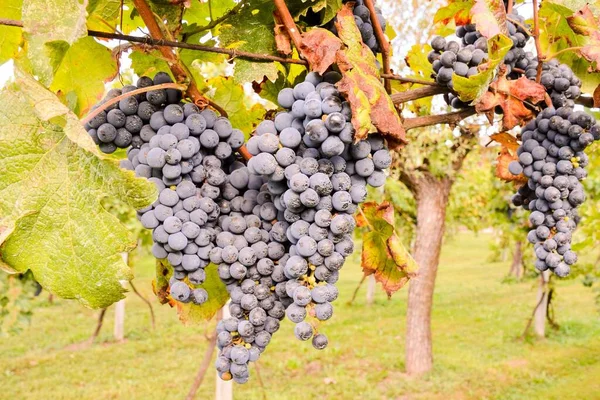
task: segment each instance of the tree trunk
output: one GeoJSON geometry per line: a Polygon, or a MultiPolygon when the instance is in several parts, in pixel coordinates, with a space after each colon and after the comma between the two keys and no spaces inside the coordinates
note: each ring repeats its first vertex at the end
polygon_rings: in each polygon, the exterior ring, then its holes
{"type": "Polygon", "coordinates": [[[449,179],[437,179],[426,173],[416,181],[414,192],[417,203],[417,222],[415,247],[413,255],[419,266],[418,276],[410,281],[408,301],[406,345],[406,369],[408,374],[417,375],[431,371],[433,362],[432,350],[431,313],[434,288],[445,225],[445,216],[449,193],[452,183],[449,179]]]}
{"type": "Polygon", "coordinates": [[[509,275],[514,275],[517,279],[521,279],[523,274],[523,263],[522,256],[523,258],[522,249],[522,242],[518,240],[515,244],[515,249],[513,253],[513,258],[511,268],[509,275]]]}
{"type": "Polygon", "coordinates": [[[534,331],[536,335],[540,338],[545,338],[545,331],[547,314],[548,304],[548,283],[550,275],[550,271],[546,270],[540,274],[540,284],[538,290],[538,294],[536,302],[537,306],[534,316],[534,331]]]}

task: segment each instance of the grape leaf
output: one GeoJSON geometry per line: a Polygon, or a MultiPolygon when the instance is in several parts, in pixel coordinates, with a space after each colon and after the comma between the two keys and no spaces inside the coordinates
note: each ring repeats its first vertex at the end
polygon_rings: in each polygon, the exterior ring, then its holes
{"type": "Polygon", "coordinates": [[[534,118],[535,114],[526,104],[535,105],[545,100],[547,95],[545,88],[541,85],[523,76],[516,80],[507,80],[505,76],[501,75],[498,80],[490,85],[491,91],[486,92],[479,100],[475,106],[477,112],[486,114],[492,124],[496,107],[500,107],[503,112],[502,126],[504,130],[509,130],[534,118]]]}
{"type": "MultiPolygon", "coordinates": [[[[19,46],[22,40],[22,29],[17,27],[4,26],[0,26],[0,64],[2,64],[8,60],[15,57],[19,49],[19,46]]],[[[21,19],[21,10],[22,0],[0,0],[0,9],[2,10],[2,14],[4,18],[19,20],[21,19]]]]}
{"type": "MultiPolygon", "coordinates": [[[[218,31],[219,40],[222,46],[256,53],[269,54],[276,54],[276,45],[274,36],[273,3],[269,0],[248,0],[248,4],[237,13],[220,25],[218,31]]],[[[278,72],[276,63],[270,62],[265,63],[236,59],[234,78],[237,83],[254,82],[261,82],[265,76],[272,81],[276,80],[278,72]]]]}
{"type": "Polygon", "coordinates": [[[497,74],[498,66],[502,65],[504,57],[512,47],[513,43],[511,39],[504,35],[500,34],[488,39],[488,48],[489,60],[484,64],[480,66],[480,72],[467,78],[453,73],[454,90],[458,94],[460,99],[465,102],[470,102],[478,99],[487,92],[490,84],[497,74]]]}
{"type": "Polygon", "coordinates": [[[285,28],[282,24],[276,24],[274,29],[276,46],[278,52],[285,55],[289,55],[292,53],[292,49],[291,38],[289,34],[285,28]]]}
{"type": "MultiPolygon", "coordinates": [[[[591,93],[600,83],[600,75],[598,71],[592,72],[593,67],[591,62],[582,57],[582,51],[576,51],[571,48],[583,48],[588,54],[589,60],[594,59],[594,50],[597,50],[598,43],[596,39],[575,32],[582,29],[581,23],[576,21],[577,15],[576,10],[584,8],[585,4],[581,5],[572,1],[558,2],[543,1],[539,11],[541,31],[540,41],[545,54],[559,53],[557,59],[561,62],[567,64],[582,81],[582,92],[591,93]],[[571,25],[575,25],[575,30],[571,25]]],[[[584,9],[585,19],[590,17],[584,9]]]]}
{"type": "Polygon", "coordinates": [[[471,9],[473,8],[475,0],[449,0],[448,5],[439,9],[434,16],[434,22],[443,24],[444,25],[448,25],[452,21],[454,21],[456,25],[466,25],[471,23],[471,9]]]}
{"type": "Polygon", "coordinates": [[[593,94],[593,107],[596,108],[600,108],[600,85],[598,85],[594,91],[593,94]]]}
{"type": "Polygon", "coordinates": [[[50,87],[51,90],[56,92],[63,96],[75,95],[76,101],[75,113],[81,115],[85,113],[100,100],[104,90],[103,83],[114,79],[118,71],[117,62],[110,49],[100,44],[91,37],[85,37],[74,43],[66,52],[54,74],[54,78],[50,87]]]}
{"type": "Polygon", "coordinates": [[[170,73],[170,69],[168,64],[162,57],[161,53],[157,50],[153,50],[147,53],[139,50],[133,50],[129,56],[131,62],[131,66],[134,72],[139,76],[147,76],[152,77],[160,71],[170,73]]]}
{"type": "Polygon", "coordinates": [[[134,208],[142,208],[153,202],[156,197],[156,189],[153,184],[143,179],[135,178],[132,172],[120,169],[115,161],[102,158],[91,139],[75,116],[52,94],[31,77],[17,68],[15,72],[16,82],[5,87],[0,95],[0,196],[0,266],[9,271],[18,272],[32,271],[36,279],[43,287],[61,297],[75,299],[88,307],[105,307],[124,297],[120,281],[132,279],[131,271],[121,258],[121,253],[133,249],[137,242],[119,220],[101,206],[102,197],[113,196],[134,208]]]}
{"type": "Polygon", "coordinates": [[[156,278],[153,284],[153,289],[161,304],[168,304],[172,307],[176,307],[178,312],[179,317],[182,322],[192,324],[197,323],[211,319],[216,313],[220,309],[225,305],[229,298],[229,295],[225,286],[218,276],[217,266],[211,262],[205,269],[206,275],[206,281],[201,285],[196,286],[192,285],[192,288],[204,288],[208,294],[208,301],[201,305],[196,305],[190,302],[185,304],[179,302],[171,298],[169,294],[169,281],[173,273],[173,269],[166,260],[157,260],[156,265],[156,278]]]}
{"type": "Polygon", "coordinates": [[[345,44],[345,48],[337,52],[337,64],[343,76],[342,80],[337,85],[338,89],[345,94],[353,112],[352,123],[356,131],[355,138],[359,140],[366,138],[369,133],[376,130],[386,138],[391,148],[397,148],[406,143],[406,134],[399,116],[390,97],[385,90],[380,79],[374,56],[368,47],[362,43],[360,32],[355,22],[351,6],[348,2],[340,11],[337,16],[336,26],[341,41],[345,44]]]}
{"type": "Polygon", "coordinates": [[[518,160],[517,150],[519,145],[515,137],[506,132],[502,132],[490,136],[490,138],[501,145],[500,151],[497,158],[496,171],[496,176],[501,179],[508,182],[512,181],[520,183],[527,183],[527,178],[522,174],[517,176],[512,174],[508,169],[508,165],[513,161],[518,160]]]}
{"type": "Polygon", "coordinates": [[[320,28],[316,28],[302,34],[301,53],[310,65],[310,70],[321,74],[325,73],[330,66],[336,61],[337,53],[343,46],[342,41],[330,31],[320,28]]]}
{"type": "Polygon", "coordinates": [[[581,49],[581,53],[586,60],[596,66],[594,67],[590,66],[591,72],[600,72],[600,31],[595,31],[589,38],[589,43],[581,49]]]}
{"type": "MultiPolygon", "coordinates": [[[[427,45],[413,45],[405,58],[405,62],[413,74],[408,77],[425,80],[430,80],[433,73],[433,69],[431,64],[427,59],[427,55],[432,49],[430,45],[426,44],[427,45]]],[[[411,111],[418,115],[430,115],[433,97],[426,97],[424,98],[415,100],[408,103],[408,106],[411,111]]],[[[392,81],[392,89],[398,92],[402,92],[420,87],[424,85],[409,83],[401,83],[398,81],[392,81]]]]}
{"type": "Polygon", "coordinates": [[[243,87],[235,82],[233,78],[217,77],[209,80],[208,84],[214,88],[214,94],[209,96],[214,101],[226,110],[233,127],[242,130],[248,137],[256,125],[264,118],[265,112],[264,108],[260,104],[255,104],[251,106],[246,105],[244,91],[243,87]]]}
{"type": "Polygon", "coordinates": [[[368,202],[361,205],[361,212],[358,225],[365,227],[366,231],[363,235],[363,244],[361,265],[365,275],[374,274],[376,281],[380,282],[389,296],[404,286],[410,278],[416,276],[418,268],[417,264],[409,253],[404,247],[394,227],[394,207],[388,202],[378,204],[374,202],[368,202]]]}
{"type": "MultiPolygon", "coordinates": [[[[227,14],[232,12],[236,6],[236,2],[233,0],[220,0],[211,2],[205,1],[191,1],[184,11],[184,18],[185,24],[183,32],[192,32],[201,27],[204,27],[212,21],[223,18],[227,14]]],[[[243,0],[239,3],[245,2],[243,0]]]]}
{"type": "Polygon", "coordinates": [[[302,16],[306,16],[310,9],[315,13],[323,13],[321,24],[325,24],[333,19],[342,6],[342,0],[288,0],[286,3],[291,13],[296,19],[302,16]]]}
{"type": "Polygon", "coordinates": [[[23,0],[22,14],[23,28],[28,35],[36,37],[42,37],[46,42],[57,41],[64,41],[70,44],[87,35],[86,18],[86,8],[77,0],[48,0],[43,2],[34,0],[23,0]]]}
{"type": "Polygon", "coordinates": [[[471,10],[472,22],[476,24],[476,28],[485,38],[491,38],[499,34],[508,35],[507,20],[506,9],[502,0],[476,0],[471,10]]]}
{"type": "Polygon", "coordinates": [[[595,17],[588,4],[571,16],[567,17],[567,22],[571,28],[575,33],[580,34],[585,36],[589,36],[598,31],[599,27],[595,17]]]}
{"type": "Polygon", "coordinates": [[[89,0],[87,8],[88,17],[87,20],[87,29],[113,33],[115,32],[120,16],[120,6],[121,0],[89,0]]]}

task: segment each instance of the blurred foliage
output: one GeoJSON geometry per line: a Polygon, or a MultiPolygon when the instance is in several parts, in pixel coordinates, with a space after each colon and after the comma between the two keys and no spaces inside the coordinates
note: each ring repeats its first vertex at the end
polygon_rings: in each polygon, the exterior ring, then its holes
{"type": "Polygon", "coordinates": [[[32,272],[28,271],[23,274],[10,274],[0,269],[0,337],[16,334],[22,331],[23,328],[29,325],[31,318],[34,301],[34,297],[42,290],[39,284],[34,280],[32,272]]]}

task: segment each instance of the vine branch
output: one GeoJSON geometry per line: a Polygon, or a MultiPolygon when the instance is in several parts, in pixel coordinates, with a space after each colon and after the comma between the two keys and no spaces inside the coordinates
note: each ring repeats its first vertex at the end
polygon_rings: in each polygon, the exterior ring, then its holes
{"type": "Polygon", "coordinates": [[[276,12],[281,20],[281,21],[288,33],[298,51],[301,52],[302,46],[302,37],[289,10],[286,5],[284,0],[273,0],[274,4],[276,8],[276,12]]]}
{"type": "Polygon", "coordinates": [[[449,88],[439,85],[434,86],[429,86],[421,87],[414,89],[398,93],[392,94],[391,98],[394,104],[399,104],[418,99],[446,93],[450,92],[449,88]]]}
{"type": "MultiPolygon", "coordinates": [[[[96,38],[120,40],[156,47],[168,47],[224,54],[228,55],[233,58],[238,58],[261,62],[271,61],[290,64],[295,64],[307,66],[309,62],[301,59],[281,57],[268,54],[253,53],[239,50],[222,48],[182,42],[171,41],[163,39],[156,39],[148,37],[142,37],[126,35],[122,34],[88,30],[88,35],[96,38]]],[[[382,78],[399,81],[403,83],[412,83],[431,86],[439,86],[435,82],[391,74],[381,74],[382,78]]],[[[22,28],[24,24],[20,21],[9,19],[0,19],[0,25],[18,27],[22,28]]]]}
{"type": "Polygon", "coordinates": [[[544,56],[543,55],[539,35],[540,37],[539,24],[539,13],[538,0],[533,0],[533,9],[534,29],[533,33],[535,44],[538,62],[536,78],[536,82],[540,83],[542,73],[544,56]]]}
{"type": "MultiPolygon", "coordinates": [[[[389,52],[390,54],[390,49],[389,42],[386,40],[385,35],[377,17],[377,14],[372,0],[364,0],[364,4],[368,7],[370,13],[371,23],[374,29],[375,34],[381,51],[383,64],[383,69],[385,74],[391,74],[390,61],[389,52]]],[[[388,79],[384,78],[384,85],[386,90],[388,94],[391,94],[391,83],[388,79]]]]}
{"type": "Polygon", "coordinates": [[[183,85],[174,83],[166,83],[164,84],[155,85],[137,89],[120,95],[111,99],[89,113],[86,117],[81,120],[82,124],[84,125],[91,121],[95,117],[103,111],[107,109],[111,106],[119,102],[123,99],[139,94],[154,90],[168,89],[172,89],[185,90],[187,86],[183,85]]]}
{"type": "Polygon", "coordinates": [[[422,127],[443,124],[455,124],[472,115],[476,114],[475,107],[470,107],[459,111],[438,115],[434,115],[412,118],[408,118],[403,121],[403,125],[406,130],[422,127]]]}

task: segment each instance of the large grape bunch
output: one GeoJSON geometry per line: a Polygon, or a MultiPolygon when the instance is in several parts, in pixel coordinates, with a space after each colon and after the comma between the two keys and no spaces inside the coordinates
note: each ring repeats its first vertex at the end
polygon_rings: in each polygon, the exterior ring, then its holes
{"type": "Polygon", "coordinates": [[[236,163],[235,151],[243,144],[244,136],[242,132],[233,128],[227,118],[219,117],[210,109],[200,112],[195,105],[188,103],[182,106],[174,104],[154,113],[150,121],[151,137],[148,143],[143,144],[140,149],[129,149],[128,157],[137,175],[152,180],[159,190],[159,199],[151,206],[138,212],[142,226],[153,230],[154,243],[152,251],[156,258],[167,259],[175,270],[170,286],[171,296],[181,302],[193,301],[199,305],[208,299],[206,292],[200,288],[191,290],[185,280],[194,285],[200,285],[205,279],[204,268],[210,263],[210,255],[217,232],[218,219],[221,214],[223,193],[228,190],[228,178],[236,163]]]}
{"type": "MultiPolygon", "coordinates": [[[[475,23],[463,26],[457,26],[456,35],[462,41],[448,40],[440,36],[434,37],[431,42],[432,50],[428,55],[428,60],[432,65],[436,82],[449,88],[454,89],[453,74],[467,78],[478,73],[478,67],[489,59],[487,41],[476,29],[475,23]]],[[[512,14],[508,14],[507,28],[508,34],[513,43],[512,47],[505,56],[503,61],[508,79],[515,79],[522,75],[534,61],[537,67],[537,61],[533,54],[524,50],[529,37],[527,32],[525,20],[514,10],[512,14]]],[[[454,93],[445,94],[446,102],[454,108],[462,108],[466,106],[454,93]]]]}
{"type": "Polygon", "coordinates": [[[592,116],[582,111],[573,111],[572,102],[578,95],[579,83],[568,66],[559,64],[555,59],[543,65],[543,76],[546,80],[546,87],[553,98],[561,106],[545,108],[531,121],[526,125],[522,133],[522,145],[517,149],[518,160],[509,163],[509,171],[515,175],[523,174],[528,178],[527,184],[521,187],[511,200],[515,206],[522,206],[531,211],[529,219],[532,227],[526,239],[534,245],[536,259],[535,266],[539,271],[552,270],[557,276],[564,277],[569,274],[571,265],[576,264],[577,256],[571,249],[572,235],[579,220],[577,209],[585,200],[584,189],[580,182],[588,175],[585,169],[590,160],[583,150],[595,140],[600,140],[600,126],[592,116]],[[550,77],[554,78],[554,84],[550,84],[550,77]]]}
{"type": "Polygon", "coordinates": [[[352,232],[356,226],[352,214],[366,196],[366,185],[381,186],[386,178],[383,169],[390,165],[391,158],[382,139],[376,135],[355,144],[350,109],[333,84],[342,77],[336,72],[328,72],[323,77],[311,72],[304,82],[295,87],[282,90],[277,98],[285,111],[277,114],[274,121],[263,121],[245,145],[252,156],[245,167],[241,166],[230,174],[230,184],[237,190],[228,196],[229,214],[220,216],[219,225],[222,230],[216,237],[216,246],[210,253],[212,262],[219,264],[219,275],[226,285],[231,297],[230,310],[232,317],[219,323],[217,340],[220,351],[216,366],[220,377],[242,383],[249,379],[248,363],[258,358],[279,328],[279,321],[286,315],[296,324],[295,335],[302,340],[311,340],[314,348],[323,349],[329,344],[326,335],[317,331],[317,322],[329,319],[334,311],[330,303],[339,295],[335,285],[345,258],[353,252],[352,232]]]}
{"type": "MultiPolygon", "coordinates": [[[[181,99],[181,91],[174,89],[159,89],[136,95],[127,97],[103,110],[86,125],[86,129],[94,141],[103,153],[112,153],[119,148],[140,148],[144,143],[149,141],[150,133],[148,129],[150,120],[154,113],[170,104],[178,104],[181,99]]],[[[160,72],[152,79],[146,76],[139,78],[136,85],[127,85],[120,89],[111,89],[106,96],[95,108],[114,98],[137,89],[172,82],[170,76],[164,72],[160,72]]]]}
{"type": "MultiPolygon", "coordinates": [[[[364,4],[364,0],[356,0],[354,5],[353,12],[356,24],[361,34],[362,40],[374,54],[381,52],[381,50],[375,34],[372,20],[368,7],[364,4]]],[[[381,8],[375,7],[377,19],[383,31],[385,32],[386,26],[386,21],[382,14],[381,8]]],[[[335,19],[328,25],[328,29],[335,34],[338,34],[335,24],[335,19]]],[[[344,3],[349,2],[345,0],[344,3]]]]}

